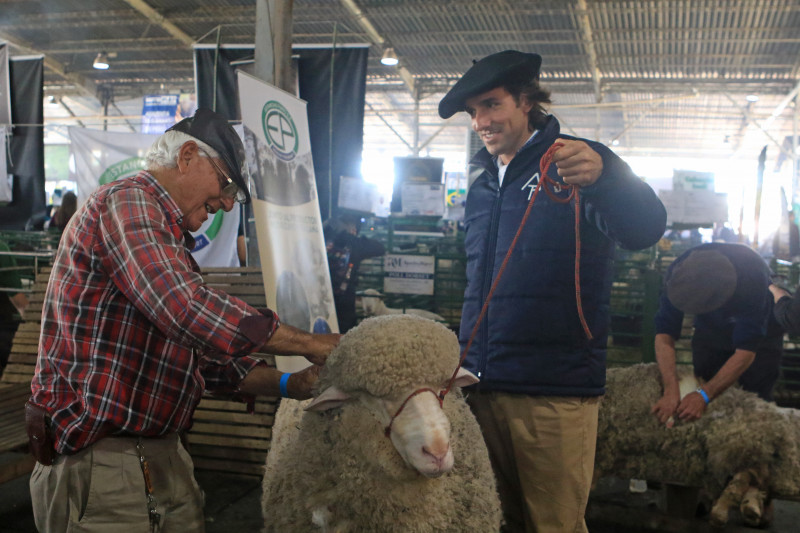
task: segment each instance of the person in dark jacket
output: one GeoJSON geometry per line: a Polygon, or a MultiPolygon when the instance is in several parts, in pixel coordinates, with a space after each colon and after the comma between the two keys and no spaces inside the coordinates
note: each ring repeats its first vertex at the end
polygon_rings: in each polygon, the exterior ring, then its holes
{"type": "Polygon", "coordinates": [[[702,417],[710,401],[735,383],[770,402],[779,373],[783,347],[783,330],[773,317],[773,300],[769,290],[771,271],[759,253],[744,245],[725,243],[708,243],[688,250],[673,262],[665,277],[665,286],[655,320],[656,329],[655,350],[663,385],[663,395],[651,409],[661,423],[671,426],[676,415],[680,420],[692,421],[702,417]],[[694,315],[694,332],[692,338],[692,357],[695,374],[706,383],[681,399],[676,369],[675,341],[680,337],[684,313],[694,315]]]}
{"type": "Polygon", "coordinates": [[[774,307],[773,313],[776,320],[786,331],[790,337],[796,337],[800,336],[800,299],[781,286],[774,284],[770,284],[769,289],[773,297],[774,307]]]}
{"type": "Polygon", "coordinates": [[[439,115],[444,119],[465,110],[485,146],[470,162],[478,175],[468,193],[464,216],[467,278],[460,333],[462,347],[466,345],[528,205],[542,179],[539,162],[554,143],[561,143],[545,173],[556,182],[547,193],[538,195],[463,364],[482,380],[469,395],[469,402],[481,426],[496,474],[505,520],[504,531],[573,532],[586,531],[584,516],[593,470],[599,398],[604,393],[609,306],[615,245],[637,250],[655,244],[664,233],[667,212],[651,188],[633,174],[625,163],[602,144],[561,134],[558,119],[546,113],[543,106],[550,102],[549,92],[539,86],[540,55],[509,50],[479,60],[461,77],[439,104],[439,115]],[[579,206],[575,198],[568,201],[571,186],[579,186],[579,206]],[[580,266],[579,277],[575,275],[576,257],[580,266]],[[580,225],[576,229],[576,208],[580,225]]]}
{"type": "Polygon", "coordinates": [[[360,229],[361,219],[357,215],[344,214],[328,222],[324,229],[327,253],[335,306],[340,333],[344,334],[356,325],[356,290],[358,283],[358,273],[361,262],[366,259],[384,255],[386,249],[381,242],[367,237],[357,235],[360,229]]]}

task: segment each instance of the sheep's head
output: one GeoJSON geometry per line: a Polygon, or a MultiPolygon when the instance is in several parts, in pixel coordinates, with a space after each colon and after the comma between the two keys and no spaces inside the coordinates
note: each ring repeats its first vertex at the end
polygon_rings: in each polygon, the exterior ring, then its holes
{"type": "MultiPolygon", "coordinates": [[[[450,444],[450,423],[439,403],[437,393],[446,387],[458,364],[459,347],[455,334],[439,323],[410,315],[387,315],[366,320],[345,335],[328,358],[320,380],[320,394],[306,409],[320,411],[339,407],[348,402],[359,402],[377,418],[376,432],[381,432],[391,424],[390,437],[393,445],[406,464],[428,477],[436,477],[449,471],[453,465],[453,456],[450,444]],[[435,390],[412,394],[421,389],[435,390]],[[403,409],[394,417],[405,401],[403,409]]],[[[463,386],[477,382],[477,377],[460,368],[454,386],[463,386]]]]}
{"type": "Polygon", "coordinates": [[[360,296],[361,305],[364,313],[367,316],[372,316],[376,315],[382,302],[381,299],[381,295],[376,289],[366,289],[360,296]]]}

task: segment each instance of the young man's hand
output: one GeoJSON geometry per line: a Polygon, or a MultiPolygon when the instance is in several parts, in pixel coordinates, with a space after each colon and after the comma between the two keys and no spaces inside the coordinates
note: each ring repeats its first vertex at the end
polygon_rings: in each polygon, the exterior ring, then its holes
{"type": "Polygon", "coordinates": [[[564,144],[553,155],[553,161],[558,169],[558,174],[565,183],[580,186],[587,186],[596,182],[603,170],[603,162],[600,154],[583,141],[571,140],[560,138],[557,142],[564,144]]]}

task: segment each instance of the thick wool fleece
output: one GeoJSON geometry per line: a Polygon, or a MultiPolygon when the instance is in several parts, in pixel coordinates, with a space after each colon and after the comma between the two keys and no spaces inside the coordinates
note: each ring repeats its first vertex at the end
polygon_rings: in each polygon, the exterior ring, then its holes
{"type": "MultiPolygon", "coordinates": [[[[659,423],[650,412],[652,406],[661,396],[662,388],[657,364],[609,369],[607,376],[607,392],[601,403],[595,469],[602,475],[673,482],[706,488],[716,498],[730,478],[743,469],[765,465],[769,468],[769,488],[773,495],[800,496],[800,413],[792,409],[780,408],[738,388],[730,388],[711,402],[702,418],[694,422],[679,422],[671,430],[659,423]]],[[[678,376],[688,375],[692,369],[682,368],[678,376]]]]}
{"type": "Polygon", "coordinates": [[[386,315],[365,320],[341,339],[339,344],[328,357],[319,385],[322,390],[335,383],[340,389],[349,392],[365,391],[376,397],[387,397],[396,395],[414,385],[425,383],[445,383],[452,376],[458,365],[459,345],[455,334],[439,323],[411,315],[386,315]]]}
{"type": "MultiPolygon", "coordinates": [[[[384,433],[382,424],[358,401],[349,401],[340,408],[324,412],[303,412],[304,401],[283,400],[276,416],[271,449],[267,458],[262,505],[266,532],[319,532],[321,520],[333,531],[341,532],[491,532],[500,530],[501,511],[492,471],[480,429],[457,388],[446,396],[443,408],[451,423],[451,444],[454,456],[454,469],[439,478],[426,478],[407,466],[384,433]]],[[[412,387],[419,383],[412,376],[421,376],[421,383],[446,381],[457,365],[457,344],[452,352],[453,334],[439,324],[402,315],[393,315],[401,318],[383,317],[367,320],[344,336],[336,351],[323,388],[333,383],[343,389],[354,391],[396,389],[387,375],[412,387]],[[373,388],[364,378],[364,374],[384,383],[373,388]],[[399,335],[397,324],[405,333],[399,335]],[[427,376],[433,368],[434,378],[427,376]]]]}

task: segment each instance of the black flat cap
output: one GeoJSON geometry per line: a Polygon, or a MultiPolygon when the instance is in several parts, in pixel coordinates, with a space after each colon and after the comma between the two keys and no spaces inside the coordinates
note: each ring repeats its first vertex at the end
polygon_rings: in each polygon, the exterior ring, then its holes
{"type": "Polygon", "coordinates": [[[194,116],[182,120],[171,127],[166,131],[179,131],[206,143],[216,151],[228,169],[229,175],[246,197],[244,203],[249,203],[251,199],[248,187],[248,174],[244,146],[239,136],[224,116],[209,109],[198,108],[194,116]]]}
{"type": "Polygon", "coordinates": [[[514,50],[506,50],[485,57],[477,62],[461,77],[440,102],[438,110],[441,118],[446,119],[458,112],[465,110],[465,100],[508,83],[526,82],[538,79],[542,59],[540,55],[533,53],[526,53],[514,50]]]}
{"type": "Polygon", "coordinates": [[[673,305],[684,313],[694,315],[708,313],[721,307],[730,300],[734,293],[737,285],[737,274],[734,266],[726,256],[716,251],[708,250],[698,250],[692,252],[673,268],[666,284],[667,297],[673,305]]]}

